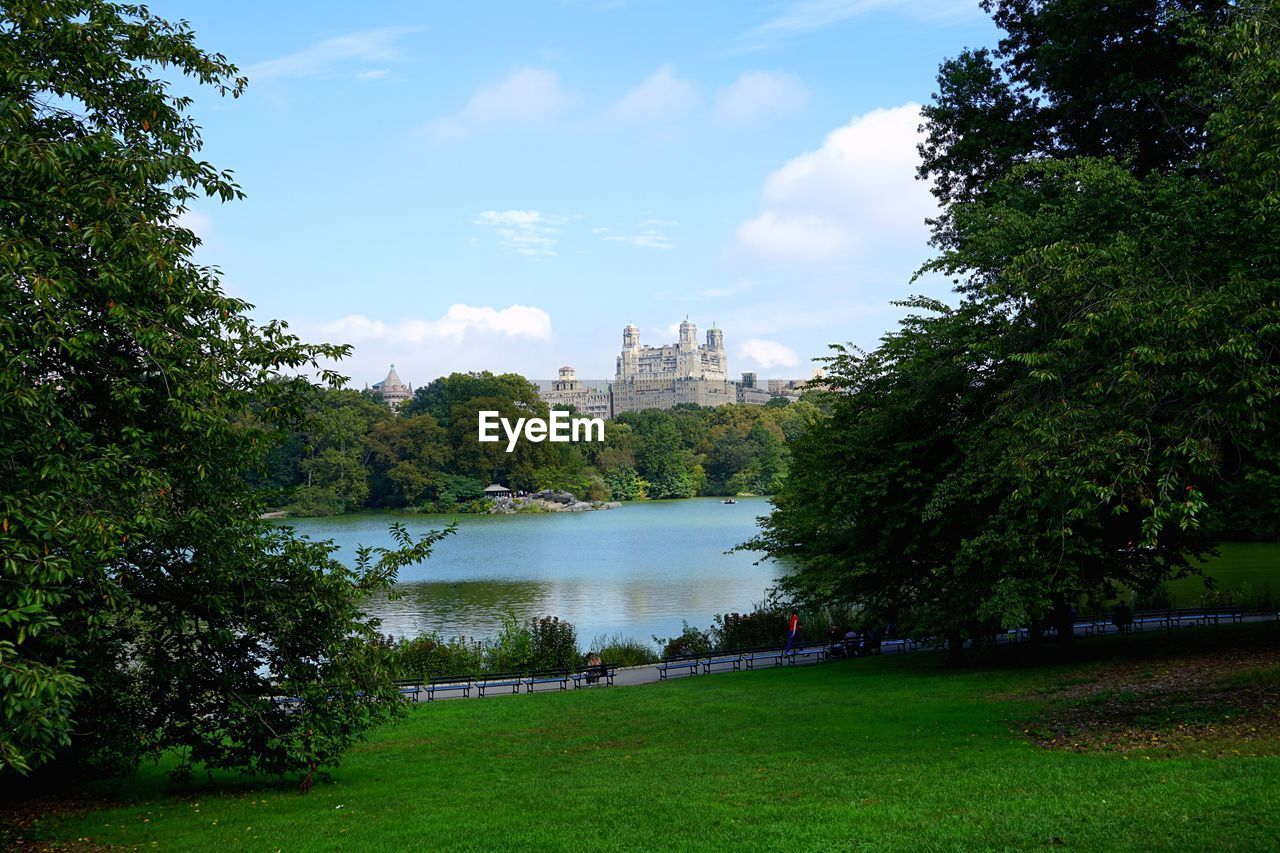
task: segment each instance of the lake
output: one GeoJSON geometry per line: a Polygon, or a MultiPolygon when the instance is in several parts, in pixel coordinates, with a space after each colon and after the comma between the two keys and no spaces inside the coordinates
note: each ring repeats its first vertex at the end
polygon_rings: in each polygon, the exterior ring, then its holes
{"type": "Polygon", "coordinates": [[[755,564],[760,555],[725,552],[757,533],[757,518],[771,509],[766,498],[741,498],[732,506],[710,497],[685,500],[626,503],[618,509],[589,512],[512,515],[433,515],[372,513],[322,518],[291,519],[286,523],[314,539],[332,539],[341,548],[339,558],[351,563],[356,545],[391,546],[388,525],[399,520],[414,534],[444,527],[456,517],[459,530],[438,544],[429,560],[401,572],[398,601],[380,597],[371,602],[372,613],[382,619],[384,633],[407,637],[433,631],[445,636],[487,637],[496,634],[503,615],[511,611],[518,617],[553,615],[574,623],[584,649],[596,635],[616,633],[646,641],[679,634],[683,620],[705,629],[717,613],[748,610],[763,599],[779,572],[776,563],[755,564]]]}
{"type": "MultiPolygon", "coordinates": [[[[754,564],[759,555],[725,552],[756,534],[758,517],[770,511],[766,498],[739,498],[737,505],[723,505],[715,497],[684,500],[627,503],[617,509],[591,512],[512,515],[460,515],[458,532],[438,544],[430,560],[401,572],[400,599],[375,598],[371,612],[383,620],[383,632],[405,637],[433,631],[445,636],[489,637],[496,634],[504,613],[521,617],[553,615],[574,623],[583,649],[599,634],[620,634],[645,641],[679,634],[683,620],[705,629],[717,613],[748,610],[762,600],[780,572],[776,563],[754,564]]],[[[414,534],[444,527],[456,516],[382,513],[368,513],[335,517],[292,519],[286,522],[313,539],[332,538],[340,547],[339,557],[350,563],[357,545],[391,546],[388,525],[399,520],[414,534]]],[[[1226,543],[1204,571],[1217,578],[1224,590],[1240,591],[1251,607],[1259,597],[1273,603],[1280,593],[1280,545],[1273,543],[1226,543]]],[[[1168,588],[1175,606],[1196,607],[1205,588],[1202,578],[1194,577],[1171,583],[1168,588]]]]}

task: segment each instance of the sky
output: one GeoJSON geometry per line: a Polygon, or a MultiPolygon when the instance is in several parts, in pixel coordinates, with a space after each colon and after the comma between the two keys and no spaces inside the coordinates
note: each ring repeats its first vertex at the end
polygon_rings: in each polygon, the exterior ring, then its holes
{"type": "Polygon", "coordinates": [[[282,319],[305,340],[352,344],[355,352],[339,366],[357,388],[384,378],[389,365],[415,386],[452,371],[515,371],[540,380],[571,364],[582,378],[612,378],[625,324],[635,323],[647,345],[674,341],[680,320],[723,329],[731,375],[805,379],[833,342],[872,347],[903,313],[891,302],[918,293],[946,297],[946,282],[911,277],[930,252],[924,220],[936,211],[926,185],[915,179],[920,105],[932,97],[939,63],[966,48],[994,44],[998,34],[974,1],[964,0],[806,0],[459,2],[274,3],[156,0],[154,13],[190,21],[203,48],[226,55],[251,81],[239,100],[188,86],[206,143],[200,156],[233,173],[248,197],[232,203],[196,202],[183,220],[204,240],[197,259],[221,268],[225,291],[252,303],[259,319],[282,319]]]}

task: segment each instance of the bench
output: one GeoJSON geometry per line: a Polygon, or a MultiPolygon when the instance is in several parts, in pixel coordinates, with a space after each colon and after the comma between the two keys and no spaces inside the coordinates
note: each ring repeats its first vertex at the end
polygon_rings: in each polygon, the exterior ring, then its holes
{"type": "Polygon", "coordinates": [[[818,646],[809,646],[793,647],[790,651],[786,653],[786,657],[792,665],[796,665],[798,658],[809,658],[817,662],[821,662],[826,659],[827,650],[825,645],[818,646]]]}
{"type": "Polygon", "coordinates": [[[782,665],[784,647],[765,647],[742,651],[740,657],[748,670],[753,670],[759,661],[768,661],[773,665],[782,665]]]}
{"type": "Polygon", "coordinates": [[[608,686],[613,686],[617,669],[617,665],[607,664],[601,664],[571,674],[575,689],[592,684],[604,684],[608,686]]]}
{"type": "Polygon", "coordinates": [[[460,691],[465,699],[469,697],[472,684],[469,676],[447,676],[431,678],[425,685],[428,701],[434,701],[436,692],[445,693],[452,691],[460,691]]]}
{"type": "Polygon", "coordinates": [[[494,688],[509,688],[512,694],[518,694],[525,681],[526,673],[508,672],[510,673],[491,673],[476,678],[474,683],[478,691],[478,697],[483,698],[487,689],[494,688]]]}
{"type": "Polygon", "coordinates": [[[399,680],[394,682],[401,696],[412,696],[415,702],[419,700],[420,695],[422,688],[422,679],[416,680],[399,680]]]}
{"type": "Polygon", "coordinates": [[[715,666],[730,665],[730,670],[723,669],[718,671],[740,671],[742,664],[742,652],[731,650],[702,658],[701,665],[705,674],[710,674],[715,666]]]}
{"type": "Polygon", "coordinates": [[[569,669],[555,669],[551,670],[534,671],[523,679],[528,693],[534,692],[534,685],[557,684],[559,690],[563,691],[567,690],[570,677],[569,669]]]}
{"type": "Polygon", "coordinates": [[[687,669],[690,675],[697,675],[700,664],[700,655],[688,655],[663,659],[657,664],[660,680],[666,680],[673,670],[687,669]]]}
{"type": "Polygon", "coordinates": [[[901,653],[913,650],[913,641],[901,638],[883,639],[880,644],[880,649],[881,653],[901,653]]]}

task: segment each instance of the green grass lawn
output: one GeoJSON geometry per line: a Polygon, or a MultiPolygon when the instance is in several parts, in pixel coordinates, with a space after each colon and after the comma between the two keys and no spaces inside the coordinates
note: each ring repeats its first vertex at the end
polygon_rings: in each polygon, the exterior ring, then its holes
{"type": "MultiPolygon", "coordinates": [[[[1203,569],[1204,575],[1215,579],[1220,590],[1241,593],[1246,603],[1257,606],[1260,598],[1266,598],[1262,603],[1271,602],[1271,606],[1280,606],[1280,543],[1260,542],[1223,543],[1219,548],[1219,555],[1206,561],[1203,569]]],[[[1196,607],[1205,593],[1204,577],[1196,576],[1169,582],[1168,588],[1176,607],[1196,607]]]]}
{"type": "MultiPolygon", "coordinates": [[[[115,800],[111,808],[44,819],[28,830],[29,839],[200,850],[387,850],[512,847],[791,848],[962,849],[1039,848],[1274,848],[1280,835],[1280,743],[1215,744],[1209,750],[1054,751],[1037,746],[1023,731],[1047,706],[1052,690],[1097,676],[1118,664],[1092,662],[1033,667],[1015,665],[1011,649],[986,664],[951,672],[934,655],[914,655],[688,679],[647,686],[423,705],[349,754],[332,779],[303,796],[292,786],[222,781],[190,794],[173,795],[160,768],[94,790],[115,800]]],[[[1276,626],[1087,641],[1079,652],[1141,659],[1165,648],[1198,648],[1230,636],[1260,639],[1271,655],[1280,645],[1276,626]]]]}

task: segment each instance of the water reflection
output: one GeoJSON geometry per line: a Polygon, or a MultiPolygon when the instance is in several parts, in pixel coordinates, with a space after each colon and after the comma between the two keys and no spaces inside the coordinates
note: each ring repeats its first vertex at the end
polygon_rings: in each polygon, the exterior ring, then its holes
{"type": "MultiPolygon", "coordinates": [[[[756,518],[770,509],[765,499],[744,499],[729,507],[712,498],[682,501],[629,504],[617,510],[588,513],[521,516],[462,516],[457,534],[440,543],[430,561],[402,572],[398,601],[382,596],[371,601],[371,611],[383,620],[385,633],[408,636],[430,630],[446,635],[491,636],[507,611],[517,616],[556,615],[575,623],[584,646],[597,634],[620,633],[642,639],[679,633],[682,619],[705,627],[714,613],[746,609],[762,599],[778,571],[773,564],[754,565],[758,555],[725,552],[756,534],[756,518]]],[[[452,520],[447,517],[370,515],[291,521],[301,533],[334,540],[348,559],[357,545],[390,545],[387,524],[398,519],[413,532],[437,529],[452,520]]]]}

